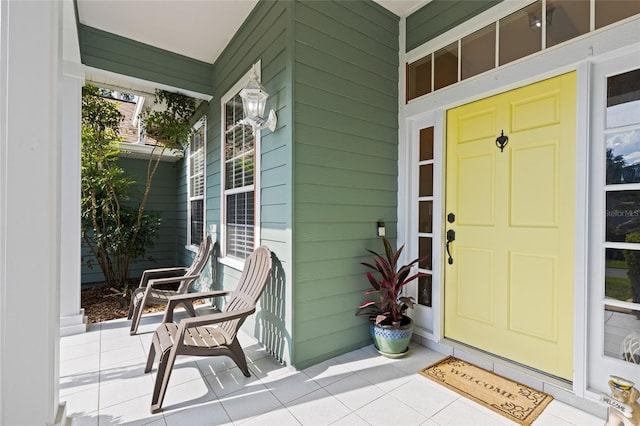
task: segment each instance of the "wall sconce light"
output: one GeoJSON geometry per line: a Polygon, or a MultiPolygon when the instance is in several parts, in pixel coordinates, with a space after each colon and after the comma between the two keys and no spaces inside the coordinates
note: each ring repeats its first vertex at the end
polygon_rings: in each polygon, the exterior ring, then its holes
{"type": "Polygon", "coordinates": [[[239,122],[242,124],[247,124],[251,126],[254,132],[261,129],[267,128],[272,132],[276,131],[277,117],[275,111],[271,109],[267,119],[263,118],[266,102],[269,96],[259,81],[254,66],[249,81],[246,85],[240,92],[240,97],[242,98],[244,115],[244,119],[239,122]]]}

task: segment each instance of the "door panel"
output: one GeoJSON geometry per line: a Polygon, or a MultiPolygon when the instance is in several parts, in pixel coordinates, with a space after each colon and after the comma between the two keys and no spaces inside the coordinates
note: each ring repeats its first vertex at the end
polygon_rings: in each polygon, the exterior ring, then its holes
{"type": "Polygon", "coordinates": [[[510,226],[515,227],[558,227],[557,172],[557,140],[546,143],[544,141],[539,144],[523,142],[521,147],[514,147],[511,152],[511,182],[509,202],[510,216],[510,226]],[[539,169],[546,170],[544,174],[539,173],[539,169]]]}
{"type": "Polygon", "coordinates": [[[572,380],[573,338],[573,293],[575,165],[575,73],[570,73],[449,110],[447,117],[447,170],[446,211],[455,213],[457,220],[448,227],[456,230],[456,240],[451,244],[453,264],[447,264],[445,272],[445,336],[568,380],[572,380]],[[495,143],[502,131],[510,139],[502,151],[495,143]]]}

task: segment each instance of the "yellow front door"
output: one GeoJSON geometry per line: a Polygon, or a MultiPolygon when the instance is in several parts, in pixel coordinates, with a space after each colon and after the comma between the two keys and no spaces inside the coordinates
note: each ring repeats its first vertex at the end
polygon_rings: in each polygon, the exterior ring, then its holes
{"type": "Polygon", "coordinates": [[[445,265],[445,336],[488,352],[568,380],[572,380],[573,330],[575,155],[575,73],[570,73],[449,110],[447,116],[447,152],[446,209],[448,216],[447,229],[455,230],[455,240],[450,244],[451,262],[445,265]],[[496,140],[503,132],[508,140],[501,150],[496,140]]]}

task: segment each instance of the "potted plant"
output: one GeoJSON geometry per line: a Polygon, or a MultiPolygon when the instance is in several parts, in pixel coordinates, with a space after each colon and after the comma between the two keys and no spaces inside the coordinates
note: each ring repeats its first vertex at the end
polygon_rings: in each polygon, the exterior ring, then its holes
{"type": "Polygon", "coordinates": [[[403,355],[407,352],[413,329],[413,320],[404,313],[409,307],[413,308],[415,298],[402,295],[403,289],[406,285],[414,280],[427,274],[420,272],[410,275],[413,266],[425,258],[418,258],[405,265],[398,266],[398,261],[405,245],[394,251],[388,239],[383,238],[385,251],[384,256],[372,250],[367,249],[373,256],[373,263],[362,262],[361,264],[372,271],[367,271],[366,275],[373,289],[366,291],[366,295],[377,295],[376,300],[368,299],[360,305],[356,314],[364,314],[369,316],[371,333],[375,346],[381,354],[394,357],[403,355]]]}

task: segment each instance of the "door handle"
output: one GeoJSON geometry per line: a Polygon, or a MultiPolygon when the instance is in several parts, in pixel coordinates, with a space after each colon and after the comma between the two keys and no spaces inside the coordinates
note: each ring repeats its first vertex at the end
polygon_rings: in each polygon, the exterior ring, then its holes
{"type": "Polygon", "coordinates": [[[453,259],[451,255],[450,249],[450,245],[454,240],[455,242],[455,230],[451,229],[447,231],[446,238],[447,239],[446,244],[446,249],[448,257],[448,264],[453,264],[453,259]]]}

